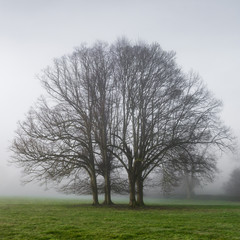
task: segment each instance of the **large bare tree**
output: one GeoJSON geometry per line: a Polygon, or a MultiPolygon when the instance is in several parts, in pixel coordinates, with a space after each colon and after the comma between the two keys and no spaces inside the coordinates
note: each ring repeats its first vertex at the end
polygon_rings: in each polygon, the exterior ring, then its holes
{"type": "Polygon", "coordinates": [[[209,145],[214,145],[220,147],[227,147],[230,136],[229,131],[220,121],[218,115],[221,107],[221,103],[213,98],[196,74],[184,75],[175,62],[175,54],[172,52],[164,52],[157,43],[150,45],[142,43],[132,45],[126,40],[122,38],[114,47],[114,53],[116,65],[115,76],[119,85],[120,96],[119,113],[120,119],[118,122],[119,129],[116,133],[117,142],[115,146],[115,157],[118,158],[127,171],[129,180],[130,204],[132,207],[136,204],[143,205],[143,191],[144,181],[155,168],[162,167],[165,162],[174,158],[166,157],[174,152],[186,150],[188,146],[193,145],[196,147],[201,147],[209,145]],[[135,188],[137,185],[137,192],[135,188]]]}
{"type": "Polygon", "coordinates": [[[104,184],[105,204],[111,204],[111,188],[125,190],[125,180],[121,181],[119,172],[121,168],[125,169],[128,178],[130,206],[143,205],[143,194],[144,182],[153,171],[169,166],[180,153],[187,152],[189,148],[200,149],[210,146],[227,147],[230,136],[229,131],[220,121],[218,115],[222,104],[213,97],[202,83],[199,77],[193,74],[185,75],[175,63],[175,53],[163,51],[158,44],[147,44],[140,42],[133,45],[125,39],[121,39],[111,45],[99,41],[91,47],[82,46],[74,51],[71,55],[55,60],[53,65],[45,70],[40,78],[48,95],[40,101],[29,113],[26,120],[20,124],[12,148],[14,155],[14,161],[24,168],[26,174],[31,175],[33,179],[42,181],[49,180],[58,182],[69,180],[73,184],[65,185],[65,189],[71,186],[83,192],[88,188],[83,187],[84,182],[89,186],[92,192],[94,204],[98,204],[98,193],[100,185],[104,184]]]}

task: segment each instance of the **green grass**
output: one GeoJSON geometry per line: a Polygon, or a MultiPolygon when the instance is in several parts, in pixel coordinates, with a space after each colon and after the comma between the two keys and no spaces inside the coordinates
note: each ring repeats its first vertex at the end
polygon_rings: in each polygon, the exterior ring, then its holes
{"type": "Polygon", "coordinates": [[[240,239],[240,202],[211,201],[202,201],[198,200],[194,201],[170,200],[148,201],[148,207],[137,209],[130,209],[125,205],[116,205],[112,207],[94,207],[89,204],[75,200],[57,199],[11,198],[0,198],[0,239],[16,239],[20,240],[35,239],[49,240],[60,239],[129,239],[164,239],[179,240],[183,239],[190,240],[205,240],[209,239],[222,240],[233,240],[240,239]]]}

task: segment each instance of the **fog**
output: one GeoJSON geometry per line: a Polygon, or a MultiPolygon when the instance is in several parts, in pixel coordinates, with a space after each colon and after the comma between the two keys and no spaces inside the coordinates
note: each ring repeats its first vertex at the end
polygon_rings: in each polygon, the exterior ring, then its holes
{"type": "MultiPolygon", "coordinates": [[[[1,115],[0,124],[0,196],[63,196],[52,189],[45,191],[48,187],[33,183],[26,185],[21,184],[21,170],[9,163],[11,152],[8,150],[17,127],[17,122],[22,120],[29,109],[43,92],[39,81],[36,76],[41,70],[51,63],[53,59],[69,53],[83,42],[90,44],[98,40],[103,40],[111,43],[118,37],[125,36],[133,41],[142,40],[149,42],[158,42],[164,50],[174,50],[177,54],[177,63],[186,71],[193,70],[199,73],[207,87],[214,93],[215,97],[222,100],[224,105],[222,119],[226,125],[230,126],[234,135],[238,138],[240,134],[240,74],[239,70],[240,62],[240,2],[236,0],[204,0],[200,1],[190,0],[127,0],[104,0],[100,1],[94,0],[85,1],[79,0],[25,0],[19,1],[15,0],[0,1],[0,81],[1,85],[0,104],[1,115]]],[[[234,153],[227,152],[220,154],[218,164],[219,172],[214,183],[197,189],[198,193],[216,194],[223,193],[222,184],[227,180],[232,169],[240,165],[238,150],[234,153]]]]}

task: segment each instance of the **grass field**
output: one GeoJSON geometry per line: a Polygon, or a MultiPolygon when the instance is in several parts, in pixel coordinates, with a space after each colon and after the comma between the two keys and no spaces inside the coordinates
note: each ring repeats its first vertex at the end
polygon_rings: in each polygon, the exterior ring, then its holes
{"type": "Polygon", "coordinates": [[[205,240],[209,239],[222,240],[233,240],[240,239],[240,202],[211,201],[196,201],[168,200],[148,201],[148,207],[137,209],[129,209],[127,205],[117,204],[112,207],[94,207],[85,202],[79,202],[78,200],[50,199],[12,198],[0,198],[0,239],[16,239],[20,240],[35,239],[40,239],[44,240],[51,239],[99,239],[162,239],[179,240],[183,239],[190,240],[205,240]]]}

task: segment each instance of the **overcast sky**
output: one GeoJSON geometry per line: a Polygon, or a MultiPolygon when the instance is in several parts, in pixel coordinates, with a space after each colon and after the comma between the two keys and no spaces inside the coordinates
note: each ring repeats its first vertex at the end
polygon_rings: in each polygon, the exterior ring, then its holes
{"type": "MultiPolygon", "coordinates": [[[[91,44],[97,40],[112,42],[118,37],[125,36],[133,41],[142,40],[149,42],[158,42],[164,50],[174,50],[177,54],[177,62],[186,71],[193,70],[199,73],[210,90],[214,93],[215,97],[222,100],[224,104],[222,118],[225,123],[232,128],[235,135],[240,137],[240,0],[234,0],[102,0],[0,0],[0,81],[1,85],[0,102],[0,195],[44,195],[53,194],[53,192],[44,192],[37,184],[33,185],[21,186],[21,171],[8,163],[11,154],[8,150],[19,120],[23,120],[26,113],[43,91],[36,76],[41,70],[51,63],[54,58],[70,53],[83,42],[91,44]]],[[[220,174],[217,180],[228,175],[231,169],[240,164],[237,155],[226,154],[219,161],[220,174]]]]}

